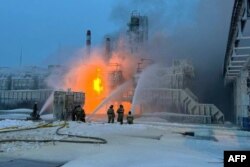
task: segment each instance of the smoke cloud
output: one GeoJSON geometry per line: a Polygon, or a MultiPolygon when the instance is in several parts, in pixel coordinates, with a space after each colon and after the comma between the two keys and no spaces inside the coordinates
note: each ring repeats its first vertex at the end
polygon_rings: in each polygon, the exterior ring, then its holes
{"type": "MultiPolygon", "coordinates": [[[[123,72],[124,79],[127,80],[131,79],[136,71],[138,60],[135,55],[131,55],[127,46],[127,42],[124,37],[131,12],[137,10],[142,15],[148,16],[149,22],[149,40],[138,53],[138,57],[142,56],[145,58],[149,58],[162,65],[167,66],[171,65],[174,59],[188,59],[194,65],[195,75],[195,79],[190,89],[198,96],[201,102],[206,103],[214,103],[225,113],[226,119],[230,118],[230,110],[232,107],[228,105],[230,102],[230,94],[227,88],[224,87],[222,72],[223,64],[228,32],[230,24],[230,18],[233,4],[233,0],[180,0],[170,1],[160,0],[156,1],[152,0],[130,0],[126,1],[117,1],[116,5],[111,12],[110,19],[120,27],[120,32],[111,32],[112,35],[111,40],[118,39],[114,44],[114,49],[109,62],[103,59],[103,53],[98,48],[93,50],[90,58],[83,60],[82,58],[85,53],[81,51],[77,53],[74,60],[69,63],[67,75],[63,78],[63,85],[77,91],[81,90],[89,94],[86,87],[83,83],[92,83],[93,77],[96,76],[96,68],[101,68],[101,72],[108,73],[107,64],[117,63],[121,64],[120,68],[123,72]],[[93,72],[93,76],[89,80],[85,77],[93,72]],[[99,67],[91,65],[97,63],[99,67]],[[94,67],[88,70],[87,66],[94,67]]],[[[109,84],[104,73],[103,84],[109,84]]]]}
{"type": "Polygon", "coordinates": [[[170,65],[174,59],[188,59],[193,63],[196,75],[193,85],[191,89],[199,98],[201,102],[208,103],[213,103],[216,105],[225,113],[226,119],[230,118],[230,101],[230,94],[228,90],[224,85],[222,74],[222,70],[227,40],[228,33],[230,25],[230,20],[233,4],[233,0],[224,0],[220,1],[214,0],[183,0],[167,1],[161,0],[157,1],[147,0],[131,0],[124,2],[118,2],[117,7],[113,9],[110,17],[115,23],[120,23],[121,27],[126,27],[125,23],[128,22],[131,11],[136,10],[142,15],[147,15],[149,19],[149,40],[143,51],[146,56],[151,58],[160,63],[166,65],[170,65]]]}

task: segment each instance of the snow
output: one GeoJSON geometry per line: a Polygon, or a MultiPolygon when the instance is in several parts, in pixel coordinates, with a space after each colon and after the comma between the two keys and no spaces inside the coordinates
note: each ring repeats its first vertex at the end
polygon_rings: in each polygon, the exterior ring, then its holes
{"type": "Polygon", "coordinates": [[[0,110],[0,112],[4,112],[5,114],[5,112],[14,113],[31,113],[32,111],[32,109],[24,108],[17,108],[19,109],[5,110],[0,110]]]}
{"type": "Polygon", "coordinates": [[[0,119],[21,119],[23,120],[30,116],[30,114],[32,111],[31,109],[23,108],[18,108],[20,109],[4,110],[0,110],[0,119]]]}
{"type": "Polygon", "coordinates": [[[40,118],[43,120],[53,120],[53,114],[43,114],[45,115],[40,115],[40,118]]]}
{"type": "Polygon", "coordinates": [[[138,121],[145,122],[149,121],[160,122],[167,122],[166,119],[165,119],[158,117],[141,117],[136,120],[138,121]]]}
{"type": "MultiPolygon", "coordinates": [[[[7,157],[29,159],[56,162],[65,162],[64,167],[79,167],[83,166],[94,167],[100,166],[105,167],[119,166],[120,167],[157,167],[174,166],[179,167],[188,166],[199,167],[197,166],[208,167],[223,166],[223,150],[250,150],[250,133],[246,131],[241,131],[234,127],[203,125],[182,124],[162,122],[158,122],[154,119],[150,120],[141,120],[137,119],[135,124],[131,125],[125,124],[121,125],[117,123],[111,124],[96,122],[89,123],[73,122],[69,122],[68,127],[61,130],[60,132],[64,133],[100,137],[105,139],[109,142],[103,145],[99,144],[81,144],[59,143],[9,143],[1,144],[0,150],[5,152],[0,153],[0,157],[7,157]],[[195,132],[195,137],[186,137],[178,133],[189,131],[195,132]]],[[[66,138],[63,136],[57,136],[55,133],[57,126],[50,128],[43,128],[34,130],[8,133],[1,134],[1,139],[14,137],[18,138],[39,139],[57,139],[66,138]]],[[[15,126],[24,127],[32,127],[38,125],[38,122],[10,120],[0,121],[0,128],[15,126]]],[[[63,122],[54,122],[54,124],[60,124],[63,122]]]]}
{"type": "Polygon", "coordinates": [[[11,119],[15,120],[16,119],[20,120],[24,120],[31,115],[27,114],[1,114],[0,117],[0,119],[11,119]]]}
{"type": "Polygon", "coordinates": [[[14,120],[9,120],[8,119],[0,121],[0,129],[5,128],[17,127],[24,128],[34,126],[35,124],[34,122],[30,121],[14,120]]]}

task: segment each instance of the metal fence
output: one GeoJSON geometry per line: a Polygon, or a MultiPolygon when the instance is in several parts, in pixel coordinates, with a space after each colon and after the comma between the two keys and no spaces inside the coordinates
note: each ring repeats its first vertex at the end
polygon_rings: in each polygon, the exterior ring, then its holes
{"type": "Polygon", "coordinates": [[[54,91],[49,89],[45,89],[43,90],[1,90],[0,93],[0,109],[6,109],[25,108],[32,108],[34,104],[34,102],[37,102],[40,107],[42,106],[53,92],[54,91]]]}

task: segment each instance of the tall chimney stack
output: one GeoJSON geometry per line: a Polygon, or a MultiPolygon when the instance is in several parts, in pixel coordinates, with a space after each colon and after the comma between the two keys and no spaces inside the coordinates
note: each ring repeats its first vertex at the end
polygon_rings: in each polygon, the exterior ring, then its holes
{"type": "Polygon", "coordinates": [[[86,44],[87,54],[90,54],[91,44],[91,30],[87,30],[86,37],[86,44]]]}
{"type": "Polygon", "coordinates": [[[105,42],[105,51],[106,59],[109,60],[111,55],[111,41],[110,37],[106,37],[105,42]]]}

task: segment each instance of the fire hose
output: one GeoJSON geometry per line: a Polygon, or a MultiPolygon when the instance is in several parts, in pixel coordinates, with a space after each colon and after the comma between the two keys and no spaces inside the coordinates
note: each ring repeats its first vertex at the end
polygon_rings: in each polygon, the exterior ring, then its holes
{"type": "Polygon", "coordinates": [[[106,144],[107,142],[105,139],[97,137],[86,136],[78,135],[74,135],[61,133],[59,132],[61,128],[62,129],[66,126],[66,122],[64,125],[60,127],[56,130],[56,134],[60,136],[76,137],[77,138],[88,139],[95,140],[97,141],[85,141],[83,142],[88,143],[91,144],[89,143],[96,144],[106,144]]]}
{"type": "Polygon", "coordinates": [[[52,121],[50,121],[50,122],[36,126],[37,127],[30,127],[26,128],[18,129],[18,127],[8,127],[0,129],[0,133],[15,132],[20,131],[31,130],[47,127],[49,127],[50,124],[54,122],[52,121]]]}
{"type": "MultiPolygon", "coordinates": [[[[8,139],[0,140],[0,143],[15,142],[56,142],[71,143],[88,144],[106,144],[107,142],[105,139],[97,137],[86,136],[80,135],[75,135],[63,133],[60,133],[59,131],[64,128],[67,124],[66,120],[56,131],[56,135],[63,136],[80,138],[81,139],[89,139],[87,140],[82,141],[78,140],[74,140],[58,139],[43,139],[39,140],[35,139],[8,139]]],[[[55,127],[53,126],[48,126],[53,122],[51,122],[35,127],[27,128],[10,130],[0,131],[0,133],[14,132],[27,130],[31,130],[40,128],[51,127],[55,127]]]]}

